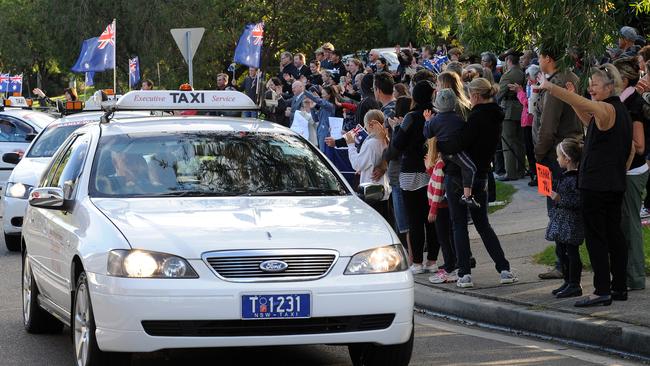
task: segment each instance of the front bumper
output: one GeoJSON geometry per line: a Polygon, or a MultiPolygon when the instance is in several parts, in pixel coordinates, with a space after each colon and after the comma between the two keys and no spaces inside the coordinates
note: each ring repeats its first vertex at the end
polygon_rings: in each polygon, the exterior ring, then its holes
{"type": "Polygon", "coordinates": [[[28,203],[26,199],[15,198],[4,196],[2,198],[2,217],[4,234],[20,234],[22,230],[22,223],[24,215],[25,215],[28,203]],[[21,226],[14,225],[19,222],[21,226]]]}
{"type": "MultiPolygon", "coordinates": [[[[221,280],[200,260],[189,261],[199,275],[199,279],[130,279],[110,277],[92,273],[88,274],[91,298],[97,329],[96,335],[99,347],[106,351],[135,352],[147,352],[173,348],[190,348],[313,344],[337,344],[360,343],[397,344],[406,342],[411,335],[414,299],[413,278],[409,271],[395,273],[351,276],[342,274],[350,258],[341,257],[328,275],[320,280],[299,282],[235,283],[221,280]],[[150,336],[143,328],[142,321],[168,321],[241,320],[241,294],[297,293],[311,293],[311,318],[319,318],[382,314],[394,314],[394,319],[387,328],[376,330],[310,334],[234,336],[150,336]]],[[[257,320],[248,320],[253,324],[257,320]]]]}

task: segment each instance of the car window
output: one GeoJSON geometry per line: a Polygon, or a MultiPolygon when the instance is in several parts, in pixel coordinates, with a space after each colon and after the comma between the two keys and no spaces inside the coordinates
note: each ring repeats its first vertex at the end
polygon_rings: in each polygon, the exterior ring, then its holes
{"type": "Polygon", "coordinates": [[[36,158],[39,157],[52,157],[57,150],[70,134],[71,134],[76,130],[87,123],[89,121],[80,121],[82,122],[60,123],[50,125],[44,130],[41,133],[37,139],[33,143],[26,157],[36,158]]]}
{"type": "Polygon", "coordinates": [[[334,195],[347,194],[347,191],[332,167],[314,149],[310,144],[296,136],[283,134],[235,132],[195,132],[183,133],[133,134],[102,137],[93,163],[89,191],[92,196],[107,197],[195,195],[223,196],[228,195],[272,195],[323,194],[334,195]]]}
{"type": "Polygon", "coordinates": [[[56,160],[48,173],[44,185],[52,187],[58,187],[64,189],[64,198],[70,199],[76,187],[87,153],[89,145],[89,136],[85,134],[76,137],[68,146],[56,160]]]}
{"type": "Polygon", "coordinates": [[[24,143],[27,142],[26,136],[31,134],[35,134],[36,132],[31,126],[17,119],[4,117],[0,117],[0,142],[20,142],[24,143]]]}

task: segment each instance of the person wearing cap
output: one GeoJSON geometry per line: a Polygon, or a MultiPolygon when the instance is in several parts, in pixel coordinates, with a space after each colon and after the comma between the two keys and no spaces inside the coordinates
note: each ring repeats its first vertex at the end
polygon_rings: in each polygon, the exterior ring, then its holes
{"type": "MultiPolygon", "coordinates": [[[[436,138],[438,142],[443,143],[455,137],[460,135],[461,131],[465,124],[464,119],[456,112],[458,101],[456,95],[452,89],[448,88],[444,88],[437,92],[435,101],[433,105],[437,113],[434,117],[431,110],[424,110],[424,116],[426,120],[424,130],[424,134],[427,139],[436,138]]],[[[447,154],[443,155],[443,160],[451,161],[460,167],[461,171],[463,190],[463,194],[460,201],[472,208],[479,208],[480,204],[477,202],[472,194],[472,188],[476,172],[476,165],[464,150],[454,154],[447,154]]]]}
{"type": "Polygon", "coordinates": [[[515,84],[523,87],[525,83],[525,76],[519,65],[519,60],[521,53],[513,49],[509,49],[498,57],[501,61],[505,61],[506,67],[506,71],[499,80],[499,92],[497,95],[497,99],[505,114],[503,124],[503,130],[502,134],[503,142],[503,151],[506,175],[497,177],[498,180],[505,181],[517,180],[524,176],[525,172],[523,133],[521,126],[521,119],[522,105],[517,98],[516,92],[512,91],[508,85],[515,84]]]}
{"type": "Polygon", "coordinates": [[[645,103],[642,97],[636,92],[635,87],[640,75],[638,61],[634,56],[613,61],[620,74],[623,84],[623,90],[620,94],[620,98],[627,109],[632,119],[632,132],[635,154],[626,175],[626,187],[623,199],[621,222],[621,227],[628,251],[627,274],[627,286],[631,289],[645,289],[645,282],[643,233],[639,215],[642,204],[641,196],[648,180],[649,170],[646,160],[647,142],[650,137],[650,121],[643,114],[643,107],[645,103]]]}
{"type": "Polygon", "coordinates": [[[636,43],[638,36],[637,32],[633,27],[625,26],[620,29],[619,34],[618,44],[619,48],[622,52],[617,58],[623,58],[636,56],[640,48],[636,43]]]}

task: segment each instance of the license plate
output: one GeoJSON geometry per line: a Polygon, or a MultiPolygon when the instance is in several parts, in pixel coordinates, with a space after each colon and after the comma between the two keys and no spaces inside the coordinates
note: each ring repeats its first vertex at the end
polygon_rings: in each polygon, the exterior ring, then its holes
{"type": "Polygon", "coordinates": [[[310,294],[275,294],[271,295],[242,295],[242,318],[246,319],[292,318],[309,318],[311,306],[310,299],[310,294]]]}

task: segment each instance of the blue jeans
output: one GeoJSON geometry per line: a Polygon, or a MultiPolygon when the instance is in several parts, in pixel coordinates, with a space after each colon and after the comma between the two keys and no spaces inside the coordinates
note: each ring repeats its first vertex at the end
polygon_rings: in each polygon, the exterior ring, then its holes
{"type": "Polygon", "coordinates": [[[405,233],[409,231],[409,227],[407,213],[404,204],[402,190],[397,186],[391,186],[391,197],[392,201],[394,218],[395,222],[396,230],[399,233],[405,233]]]}
{"type": "MultiPolygon", "coordinates": [[[[455,245],[459,271],[459,277],[467,274],[471,274],[470,261],[471,251],[468,231],[467,212],[467,206],[460,202],[463,191],[462,180],[460,176],[447,175],[445,178],[445,186],[452,223],[454,243],[455,245]]],[[[473,185],[473,195],[481,207],[476,209],[471,208],[470,213],[475,227],[478,232],[489,255],[495,263],[495,267],[498,273],[504,270],[510,270],[510,264],[506,259],[499,240],[489,222],[487,210],[488,209],[487,182],[487,178],[476,178],[473,185]]]]}

